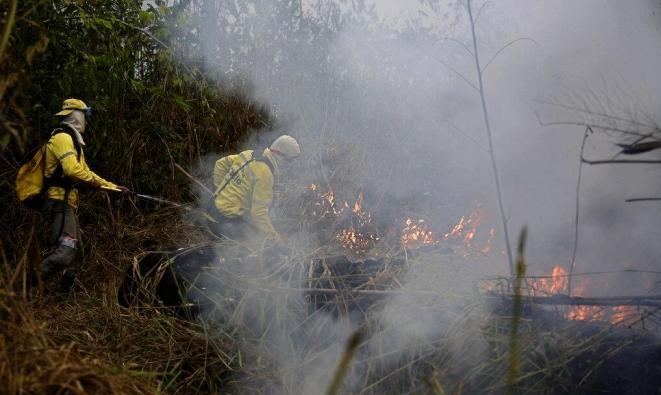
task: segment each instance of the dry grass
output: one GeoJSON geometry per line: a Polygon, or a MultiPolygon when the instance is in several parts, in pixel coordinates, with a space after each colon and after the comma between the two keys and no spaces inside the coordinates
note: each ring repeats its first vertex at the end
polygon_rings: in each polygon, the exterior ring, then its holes
{"type": "Polygon", "coordinates": [[[171,221],[172,213],[168,211],[148,216],[148,222],[127,224],[120,219],[99,224],[93,231],[111,232],[116,236],[96,239],[87,233],[89,239],[84,268],[72,295],[56,295],[52,283],[26,290],[22,280],[34,264],[26,253],[22,261],[15,263],[5,261],[0,292],[0,340],[2,344],[0,359],[0,388],[7,388],[7,394],[161,394],[216,393],[230,368],[226,352],[233,348],[231,339],[221,336],[206,336],[199,327],[176,319],[157,308],[124,309],[117,306],[117,290],[125,266],[144,246],[160,242],[166,245],[175,245],[174,239],[192,243],[193,228],[177,221],[171,221]]]}
{"type": "Polygon", "coordinates": [[[64,342],[53,339],[47,323],[38,318],[35,313],[43,309],[36,309],[23,299],[4,290],[1,295],[2,329],[0,339],[2,343],[0,358],[0,384],[7,394],[51,394],[59,393],[82,394],[155,394],[154,387],[149,382],[134,375],[127,369],[119,369],[100,355],[95,355],[87,348],[89,341],[77,342],[74,334],[67,334],[74,338],[64,342]]]}

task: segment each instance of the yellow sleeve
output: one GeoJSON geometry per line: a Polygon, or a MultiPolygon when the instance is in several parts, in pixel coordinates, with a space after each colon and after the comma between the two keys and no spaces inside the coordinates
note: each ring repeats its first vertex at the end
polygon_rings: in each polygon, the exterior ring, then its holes
{"type": "Polygon", "coordinates": [[[85,161],[82,151],[80,161],[78,160],[76,150],[72,139],[70,135],[66,133],[59,133],[50,138],[48,144],[48,148],[61,165],[64,175],[76,181],[81,181],[96,187],[104,186],[117,189],[117,185],[102,178],[89,169],[85,161]]]}
{"type": "Polygon", "coordinates": [[[216,161],[214,168],[213,180],[215,188],[219,188],[226,175],[231,167],[231,161],[229,157],[224,157],[216,161]]]}
{"type": "Polygon", "coordinates": [[[270,170],[266,164],[258,162],[253,162],[252,166],[256,177],[252,195],[251,210],[251,222],[260,230],[271,236],[276,240],[280,240],[280,236],[272,224],[269,214],[269,210],[273,200],[273,191],[274,179],[270,170]]]}

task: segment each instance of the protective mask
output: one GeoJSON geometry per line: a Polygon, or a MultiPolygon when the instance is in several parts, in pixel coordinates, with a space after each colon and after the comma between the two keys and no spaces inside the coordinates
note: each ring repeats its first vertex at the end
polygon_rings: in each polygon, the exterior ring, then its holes
{"type": "Polygon", "coordinates": [[[61,123],[68,126],[73,130],[77,140],[80,145],[82,146],[86,145],[81,134],[84,133],[86,124],[85,116],[82,111],[74,110],[73,112],[65,117],[61,123]]]}

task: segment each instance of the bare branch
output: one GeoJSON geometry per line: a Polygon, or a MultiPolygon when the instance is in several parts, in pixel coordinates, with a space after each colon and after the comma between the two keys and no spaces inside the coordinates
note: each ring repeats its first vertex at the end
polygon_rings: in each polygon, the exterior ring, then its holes
{"type": "Polygon", "coordinates": [[[635,155],[652,151],[661,148],[661,140],[654,139],[653,141],[643,141],[647,137],[639,137],[634,143],[630,144],[623,144],[619,143],[615,144],[622,149],[621,153],[629,155],[635,155]]]}
{"type": "Polygon", "coordinates": [[[463,80],[472,88],[478,92],[479,92],[479,88],[473,83],[465,76],[442,60],[433,55],[429,53],[426,53],[428,56],[440,63],[456,74],[463,80]]]}
{"type": "Polygon", "coordinates": [[[482,69],[480,65],[479,54],[477,43],[477,39],[474,20],[471,7],[471,0],[467,0],[467,6],[471,30],[474,53],[474,57],[479,86],[479,91],[486,132],[487,132],[489,152],[492,170],[497,197],[499,211],[503,228],[504,238],[510,271],[510,275],[514,276],[515,272],[514,263],[509,237],[508,224],[508,219],[505,211],[500,181],[500,176],[495,156],[492,133],[490,123],[483,80],[482,69]]]}
{"type": "Polygon", "coordinates": [[[474,24],[477,24],[481,16],[483,11],[486,7],[488,5],[492,5],[492,3],[488,1],[485,1],[476,14],[474,21],[474,24]]]}
{"type": "Polygon", "coordinates": [[[650,164],[661,164],[661,160],[615,160],[611,159],[605,160],[589,160],[581,157],[582,162],[593,165],[596,164],[616,164],[627,163],[650,164]]]}
{"type": "Polygon", "coordinates": [[[473,53],[467,45],[460,41],[451,37],[443,37],[438,41],[450,41],[455,43],[459,45],[468,52],[468,53],[472,58],[474,55],[473,53]]]}
{"type": "Polygon", "coordinates": [[[178,164],[173,162],[175,167],[181,172],[188,178],[192,181],[194,182],[206,192],[211,195],[213,195],[213,191],[212,191],[208,188],[200,181],[187,172],[185,169],[178,164]]]}
{"type": "Polygon", "coordinates": [[[471,141],[480,149],[486,153],[490,152],[489,151],[488,148],[483,146],[480,142],[475,139],[466,132],[457,126],[457,125],[446,118],[443,120],[447,123],[454,129],[459,133],[471,141]]]}
{"type": "Polygon", "coordinates": [[[483,67],[481,71],[483,73],[484,73],[490,64],[497,58],[500,53],[510,46],[520,41],[530,41],[539,46],[539,45],[535,40],[528,38],[519,38],[508,43],[498,50],[491,58],[483,67]]]}
{"type": "Polygon", "coordinates": [[[636,198],[626,199],[625,202],[630,202],[649,201],[661,201],[661,197],[652,197],[648,198],[636,198]]]}
{"type": "Polygon", "coordinates": [[[573,272],[575,268],[578,242],[578,234],[580,199],[580,189],[582,174],[583,157],[586,143],[589,134],[593,133],[593,130],[588,126],[585,130],[580,151],[580,158],[578,172],[577,182],[576,186],[575,211],[574,236],[572,254],[570,263],[571,263],[568,280],[568,295],[569,293],[571,296],[573,272]]]}
{"type": "Polygon", "coordinates": [[[574,121],[566,121],[548,122],[542,121],[537,112],[534,112],[541,126],[556,126],[560,125],[569,126],[573,126],[590,127],[594,129],[599,129],[637,136],[649,137],[649,133],[644,132],[640,131],[633,131],[604,125],[596,124],[591,124],[586,122],[574,121]]]}
{"type": "Polygon", "coordinates": [[[573,110],[587,114],[594,115],[610,119],[624,122],[636,125],[653,129],[658,132],[659,132],[656,126],[649,124],[644,123],[634,120],[621,117],[615,116],[605,113],[594,111],[587,108],[583,108],[560,103],[553,102],[541,100],[536,100],[534,101],[541,104],[545,104],[562,108],[573,110]]]}

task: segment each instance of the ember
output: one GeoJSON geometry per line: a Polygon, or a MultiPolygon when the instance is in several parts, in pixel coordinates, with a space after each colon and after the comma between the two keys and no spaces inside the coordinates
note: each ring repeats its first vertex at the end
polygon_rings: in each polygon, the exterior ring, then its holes
{"type": "Polygon", "coordinates": [[[339,211],[335,204],[335,200],[334,193],[331,191],[322,194],[318,192],[318,186],[313,183],[308,188],[309,190],[318,194],[318,196],[316,200],[313,204],[312,214],[317,217],[322,218],[334,217],[341,214],[342,209],[341,207],[339,211]]]}
{"type": "Polygon", "coordinates": [[[423,219],[413,220],[406,217],[404,229],[402,230],[401,243],[405,248],[417,248],[423,246],[436,245],[441,241],[436,239],[434,232],[431,231],[423,219]]]}
{"type": "Polygon", "coordinates": [[[344,229],[338,234],[335,236],[342,246],[350,250],[354,250],[359,252],[371,250],[379,239],[377,235],[367,233],[365,234],[358,232],[352,227],[348,229],[344,229]]]}
{"type": "Polygon", "coordinates": [[[466,257],[473,254],[488,255],[491,251],[492,242],[495,235],[495,228],[489,228],[486,239],[480,244],[477,238],[478,231],[483,224],[485,215],[484,211],[479,203],[475,207],[468,216],[462,216],[457,223],[453,226],[449,232],[443,235],[443,241],[450,241],[454,240],[460,242],[463,250],[463,255],[466,257]]]}

